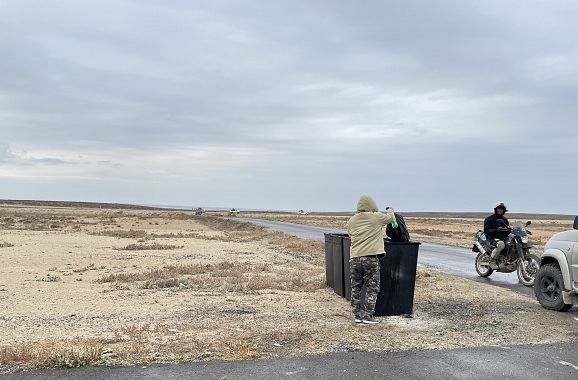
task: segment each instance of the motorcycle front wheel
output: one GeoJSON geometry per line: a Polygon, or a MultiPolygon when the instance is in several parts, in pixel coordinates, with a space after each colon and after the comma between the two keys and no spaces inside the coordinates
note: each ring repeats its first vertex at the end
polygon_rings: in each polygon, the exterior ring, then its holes
{"type": "Polygon", "coordinates": [[[488,277],[493,273],[493,269],[488,265],[484,264],[481,263],[484,261],[488,262],[489,258],[488,255],[480,252],[476,257],[475,261],[475,265],[476,271],[480,277],[488,277]]]}
{"type": "Polygon", "coordinates": [[[524,285],[530,287],[534,285],[535,278],[538,270],[540,261],[538,257],[534,255],[530,254],[524,257],[524,261],[520,260],[518,264],[517,273],[520,282],[524,285]]]}

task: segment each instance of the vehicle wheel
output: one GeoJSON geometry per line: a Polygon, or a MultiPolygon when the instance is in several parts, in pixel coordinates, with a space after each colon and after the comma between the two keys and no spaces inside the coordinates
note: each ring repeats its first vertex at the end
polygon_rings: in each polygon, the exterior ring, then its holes
{"type": "Polygon", "coordinates": [[[572,306],[564,303],[562,295],[563,287],[563,277],[559,266],[555,264],[546,264],[539,269],[536,276],[534,290],[536,296],[539,302],[544,308],[561,312],[569,310],[572,306]]]}
{"type": "Polygon", "coordinates": [[[482,259],[489,259],[488,255],[483,253],[479,253],[476,257],[475,262],[475,267],[478,274],[482,277],[488,277],[493,273],[493,269],[490,266],[481,264],[481,261],[485,261],[482,259]]]}
{"type": "Polygon", "coordinates": [[[524,285],[530,287],[534,285],[536,275],[539,268],[539,258],[536,256],[531,254],[526,256],[526,265],[524,268],[524,264],[521,260],[517,269],[517,274],[520,282],[524,285]]]}

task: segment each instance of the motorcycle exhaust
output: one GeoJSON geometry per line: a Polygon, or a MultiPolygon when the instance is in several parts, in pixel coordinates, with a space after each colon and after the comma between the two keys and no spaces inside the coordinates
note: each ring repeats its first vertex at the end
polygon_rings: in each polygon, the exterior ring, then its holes
{"type": "Polygon", "coordinates": [[[478,241],[476,241],[475,244],[478,249],[481,253],[486,254],[487,252],[480,242],[478,241]]]}

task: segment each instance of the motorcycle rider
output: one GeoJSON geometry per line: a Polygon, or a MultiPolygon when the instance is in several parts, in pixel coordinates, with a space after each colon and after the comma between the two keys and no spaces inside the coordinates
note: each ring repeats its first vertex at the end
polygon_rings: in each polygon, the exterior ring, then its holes
{"type": "Polygon", "coordinates": [[[484,222],[484,233],[490,238],[497,242],[496,248],[493,249],[491,253],[491,258],[496,259],[504,249],[506,245],[505,241],[510,233],[510,229],[509,222],[505,215],[508,211],[506,205],[500,201],[494,209],[494,214],[487,217],[484,222]]]}

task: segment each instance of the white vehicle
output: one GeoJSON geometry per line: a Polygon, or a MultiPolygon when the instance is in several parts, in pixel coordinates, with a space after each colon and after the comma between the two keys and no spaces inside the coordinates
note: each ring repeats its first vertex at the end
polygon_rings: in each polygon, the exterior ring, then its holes
{"type": "Polygon", "coordinates": [[[573,230],[562,232],[555,235],[546,244],[544,253],[541,259],[541,266],[537,273],[535,280],[534,289],[535,295],[542,306],[547,309],[559,311],[567,311],[574,305],[578,305],[578,217],[576,217],[573,226],[573,230]]]}
{"type": "Polygon", "coordinates": [[[303,210],[299,210],[297,214],[300,215],[309,215],[309,213],[303,210]]]}
{"type": "Polygon", "coordinates": [[[237,216],[240,212],[234,208],[233,208],[229,211],[229,215],[233,216],[237,216]]]}

